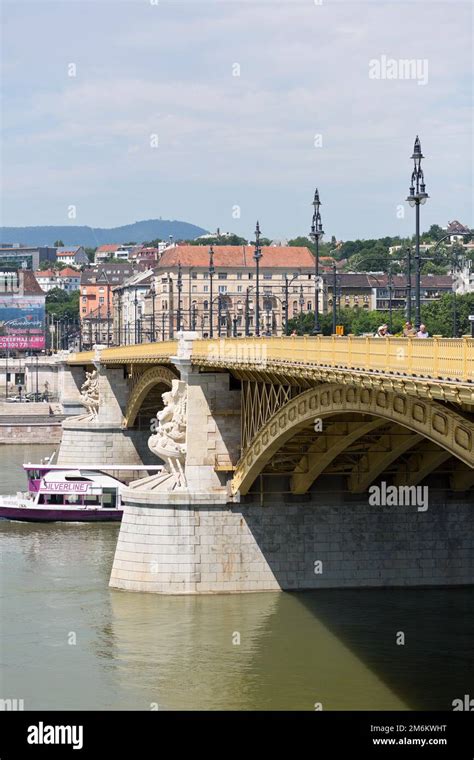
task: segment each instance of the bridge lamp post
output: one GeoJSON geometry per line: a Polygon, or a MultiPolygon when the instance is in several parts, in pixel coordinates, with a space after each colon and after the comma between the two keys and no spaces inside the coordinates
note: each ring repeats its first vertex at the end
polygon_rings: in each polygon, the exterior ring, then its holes
{"type": "Polygon", "coordinates": [[[315,264],[314,275],[315,279],[314,294],[315,301],[313,334],[316,335],[320,333],[319,314],[319,240],[324,234],[322,226],[321,216],[319,211],[321,203],[319,197],[318,189],[316,188],[313,203],[314,211],[312,221],[310,236],[315,245],[315,264]]]}
{"type": "Polygon", "coordinates": [[[334,335],[336,334],[337,316],[337,270],[336,261],[334,260],[332,265],[333,277],[333,293],[332,316],[332,334],[334,335]]]}
{"type": "Polygon", "coordinates": [[[119,290],[117,295],[118,301],[118,345],[122,345],[122,292],[123,291],[119,290]]]}
{"type": "Polygon", "coordinates": [[[294,280],[299,278],[299,274],[294,275],[291,280],[288,280],[287,274],[285,272],[285,300],[284,304],[285,320],[285,335],[289,335],[289,287],[294,281],[294,280]]]}
{"type": "Polygon", "coordinates": [[[135,344],[138,344],[139,340],[138,339],[139,335],[138,328],[138,289],[139,288],[135,287],[134,292],[134,328],[135,344]]]}
{"type": "Polygon", "coordinates": [[[211,244],[209,251],[209,262],[208,271],[210,282],[210,307],[209,314],[210,324],[210,328],[209,332],[210,338],[213,338],[213,279],[215,272],[213,257],[213,247],[211,244]]]}
{"type": "Polygon", "coordinates": [[[107,302],[107,345],[109,348],[110,344],[110,323],[111,319],[110,304],[110,289],[108,289],[107,302]]]}
{"type": "Polygon", "coordinates": [[[245,307],[245,336],[249,338],[250,332],[250,299],[249,295],[254,286],[250,286],[246,288],[245,307]]]}
{"type": "Polygon", "coordinates": [[[222,295],[223,294],[219,293],[217,298],[218,302],[218,336],[220,339],[221,335],[221,329],[222,309],[222,295]]]}
{"type": "Polygon", "coordinates": [[[178,263],[177,287],[177,296],[178,300],[177,307],[177,331],[181,331],[181,303],[182,281],[182,276],[181,265],[179,261],[178,263]]]}
{"type": "Polygon", "coordinates": [[[409,245],[406,250],[406,317],[407,321],[411,323],[412,299],[411,272],[411,265],[412,261],[411,256],[412,251],[409,245]]]}
{"type": "Polygon", "coordinates": [[[421,323],[421,271],[420,248],[420,205],[424,205],[429,197],[426,190],[423,171],[421,167],[421,161],[424,157],[421,150],[421,144],[418,136],[416,136],[413,153],[411,157],[414,162],[414,166],[411,178],[411,182],[407,199],[406,199],[411,207],[415,207],[416,216],[415,239],[415,326],[418,331],[421,323]]]}
{"type": "Polygon", "coordinates": [[[155,343],[155,310],[156,290],[154,281],[152,281],[149,291],[149,295],[151,296],[152,302],[151,328],[151,334],[152,332],[151,341],[155,343]]]}
{"type": "Polygon", "coordinates": [[[388,272],[388,282],[389,304],[389,327],[390,333],[392,333],[393,321],[392,316],[393,286],[393,279],[392,266],[390,262],[388,272]]]}
{"type": "Polygon", "coordinates": [[[262,257],[260,242],[260,229],[258,220],[256,224],[255,237],[255,249],[253,258],[254,258],[256,265],[256,308],[255,313],[256,317],[255,333],[258,338],[260,335],[260,315],[259,292],[259,264],[262,257]]]}
{"type": "Polygon", "coordinates": [[[271,312],[272,304],[271,297],[267,296],[264,299],[264,309],[266,313],[266,336],[270,338],[272,334],[271,325],[271,312]]]}

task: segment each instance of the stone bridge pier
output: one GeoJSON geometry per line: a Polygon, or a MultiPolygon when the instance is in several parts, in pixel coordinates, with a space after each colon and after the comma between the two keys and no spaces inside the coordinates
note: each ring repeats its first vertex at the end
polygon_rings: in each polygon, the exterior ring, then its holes
{"type": "Polygon", "coordinates": [[[191,362],[190,357],[193,334],[186,334],[180,345],[180,355],[172,358],[185,386],[186,409],[184,413],[185,443],[184,478],[179,482],[170,478],[160,483],[160,476],[154,476],[134,483],[123,492],[124,510],[110,581],[112,587],[135,591],[180,594],[268,590],[280,588],[238,506],[238,496],[231,496],[230,477],[240,454],[240,389],[233,389],[230,375],[226,372],[201,372],[191,362]]]}

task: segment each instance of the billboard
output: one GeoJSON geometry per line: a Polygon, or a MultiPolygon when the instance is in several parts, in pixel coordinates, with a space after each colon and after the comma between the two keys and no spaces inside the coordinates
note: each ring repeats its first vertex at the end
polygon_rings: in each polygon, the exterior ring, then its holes
{"type": "Polygon", "coordinates": [[[29,349],[40,350],[45,348],[45,295],[34,295],[0,294],[0,349],[29,349]]]}

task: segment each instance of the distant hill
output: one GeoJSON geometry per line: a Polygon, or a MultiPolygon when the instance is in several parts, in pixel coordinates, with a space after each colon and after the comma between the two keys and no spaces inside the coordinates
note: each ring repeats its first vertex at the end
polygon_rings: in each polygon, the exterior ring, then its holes
{"type": "Polygon", "coordinates": [[[0,227],[0,241],[4,243],[19,243],[32,246],[38,245],[53,246],[56,240],[62,240],[65,246],[72,245],[81,245],[92,248],[106,244],[134,242],[139,243],[152,240],[158,238],[167,240],[171,234],[175,240],[184,239],[193,239],[207,232],[207,230],[185,222],[174,220],[159,220],[155,219],[137,222],[119,227],[109,228],[94,228],[87,226],[71,226],[0,227]]]}

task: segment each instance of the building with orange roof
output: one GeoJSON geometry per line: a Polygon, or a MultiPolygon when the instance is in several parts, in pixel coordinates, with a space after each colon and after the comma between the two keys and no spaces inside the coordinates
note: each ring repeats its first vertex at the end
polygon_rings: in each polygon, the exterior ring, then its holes
{"type": "Polygon", "coordinates": [[[65,267],[64,269],[58,270],[40,270],[35,272],[36,279],[44,292],[48,292],[56,288],[61,289],[69,293],[78,290],[80,286],[81,272],[76,270],[71,267],[65,267]]]}
{"type": "MultiPolygon", "coordinates": [[[[163,340],[175,336],[178,329],[195,330],[203,337],[233,335],[240,336],[255,334],[256,290],[256,265],[253,245],[237,246],[213,245],[213,274],[210,273],[210,246],[185,244],[171,247],[164,251],[155,269],[154,288],[146,299],[145,315],[156,325],[156,332],[163,340]]],[[[314,257],[307,247],[279,246],[263,246],[259,267],[260,317],[260,334],[280,335],[285,331],[286,315],[290,319],[302,312],[313,311],[315,298],[314,257]]],[[[323,293],[319,291],[320,309],[323,305],[323,293]]]]}

